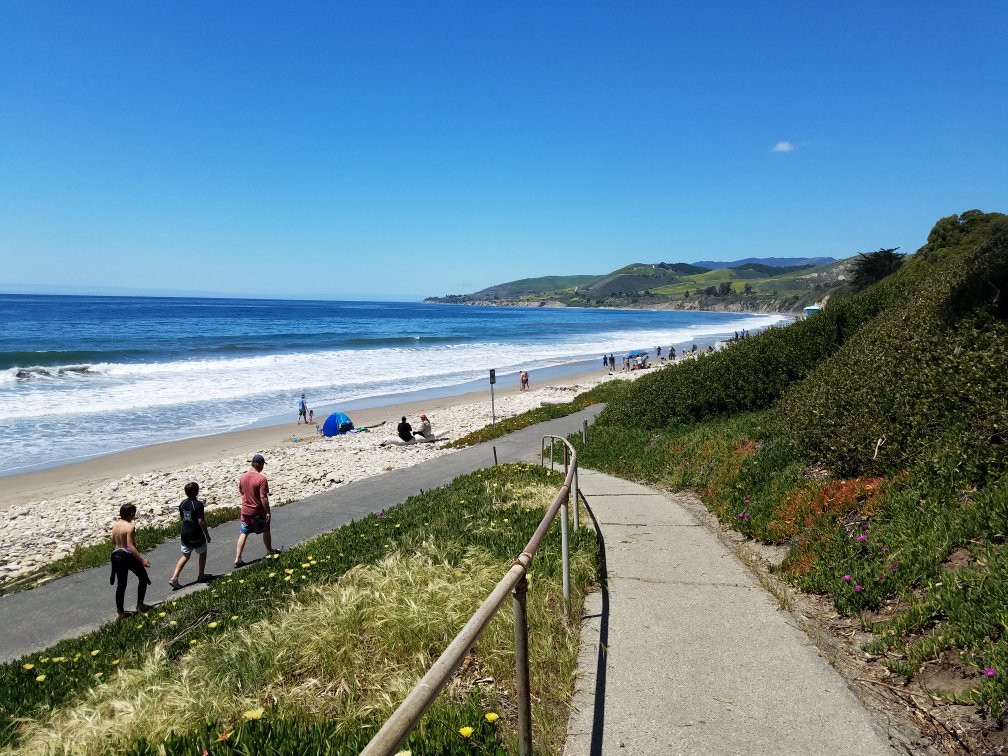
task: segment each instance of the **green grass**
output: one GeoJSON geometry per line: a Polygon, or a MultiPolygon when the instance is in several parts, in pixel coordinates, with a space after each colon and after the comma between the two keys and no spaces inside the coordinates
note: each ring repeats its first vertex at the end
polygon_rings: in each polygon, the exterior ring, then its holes
{"type": "MultiPolygon", "coordinates": [[[[343,740],[330,741],[335,752],[357,749],[454,634],[525,543],[560,484],[560,476],[529,466],[504,466],[462,477],[443,489],[426,492],[381,515],[366,518],[213,583],[210,588],[167,603],[150,613],[107,625],[95,632],[0,667],[0,702],[6,722],[5,740],[41,749],[72,740],[81,752],[120,751],[176,743],[168,752],[187,752],[214,733],[235,732],[235,737],[214,747],[275,747],[285,737],[308,743],[331,737],[334,720],[343,740]],[[245,722],[244,711],[265,710],[264,720],[245,722]]],[[[548,752],[561,747],[578,641],[578,626],[560,602],[559,534],[552,529],[531,568],[530,610],[537,625],[532,634],[537,746],[548,752]]],[[[471,747],[456,731],[464,725],[476,727],[476,739],[488,735],[472,713],[479,687],[464,675],[443,697],[439,710],[416,739],[418,752],[436,752],[422,741],[471,747]],[[451,728],[433,726],[438,721],[451,722],[451,728]]],[[[513,736],[513,720],[499,694],[509,688],[507,612],[478,648],[469,668],[497,680],[483,698],[501,714],[492,741],[505,746],[513,736]]],[[[577,607],[594,574],[595,541],[584,529],[572,536],[577,607]]]]}
{"type": "Polygon", "coordinates": [[[484,427],[453,441],[446,446],[453,448],[460,448],[495,439],[538,423],[567,416],[595,404],[610,401],[624,390],[626,380],[610,380],[576,396],[570,403],[544,405],[484,427]]]}

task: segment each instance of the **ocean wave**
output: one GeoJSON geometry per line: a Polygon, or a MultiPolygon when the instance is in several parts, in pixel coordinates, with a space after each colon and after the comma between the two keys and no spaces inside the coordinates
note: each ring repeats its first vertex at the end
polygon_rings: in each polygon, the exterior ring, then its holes
{"type": "Polygon", "coordinates": [[[248,421],[285,411],[284,397],[309,392],[312,402],[335,402],[403,391],[437,388],[481,378],[491,366],[501,373],[523,369],[531,370],[638,349],[682,345],[743,329],[754,330],[777,324],[786,318],[772,315],[741,315],[711,323],[697,323],[672,328],[659,326],[570,335],[549,331],[517,341],[472,341],[464,343],[428,343],[408,337],[399,346],[216,357],[158,362],[105,362],[29,368],[12,368],[0,374],[0,422],[17,419],[94,416],[107,416],[114,426],[120,413],[159,408],[167,411],[196,403],[212,416],[219,406],[233,402],[246,407],[248,421]]]}

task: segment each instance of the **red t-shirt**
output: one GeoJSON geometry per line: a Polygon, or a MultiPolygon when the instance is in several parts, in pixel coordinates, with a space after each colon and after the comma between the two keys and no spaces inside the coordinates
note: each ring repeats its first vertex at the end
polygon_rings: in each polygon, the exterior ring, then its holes
{"type": "Polygon", "coordinates": [[[254,470],[249,470],[242,475],[239,484],[239,489],[242,496],[241,515],[264,515],[263,497],[267,496],[269,492],[267,477],[254,470]]]}

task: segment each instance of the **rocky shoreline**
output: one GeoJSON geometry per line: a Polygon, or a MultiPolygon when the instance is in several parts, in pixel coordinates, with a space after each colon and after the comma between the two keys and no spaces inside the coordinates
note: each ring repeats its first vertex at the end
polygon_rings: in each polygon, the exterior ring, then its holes
{"type": "MultiPolygon", "coordinates": [[[[137,524],[140,528],[167,524],[176,520],[185,483],[198,482],[208,511],[240,505],[236,481],[249,466],[248,454],[212,460],[174,470],[130,474],[104,482],[88,492],[19,504],[2,513],[6,523],[0,535],[0,586],[67,555],[77,547],[105,541],[123,503],[137,505],[137,524]]],[[[387,424],[378,429],[335,437],[288,435],[271,447],[259,450],[266,458],[273,503],[286,504],[387,471],[411,466],[450,452],[443,444],[428,443],[404,446],[381,446],[393,434],[400,412],[389,407],[387,424]]],[[[636,379],[637,373],[603,376],[570,384],[544,387],[500,397],[495,407],[500,419],[523,413],[544,403],[566,402],[605,379],[636,379]]],[[[435,432],[459,438],[490,423],[490,408],[485,402],[449,406],[430,416],[435,432]]]]}

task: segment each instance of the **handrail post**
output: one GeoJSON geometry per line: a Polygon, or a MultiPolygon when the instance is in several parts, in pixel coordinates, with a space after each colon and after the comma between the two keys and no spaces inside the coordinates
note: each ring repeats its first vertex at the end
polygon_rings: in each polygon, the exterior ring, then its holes
{"type": "Polygon", "coordinates": [[[546,437],[544,436],[541,440],[541,449],[540,466],[544,468],[545,453],[546,437]]]}
{"type": "Polygon", "coordinates": [[[575,464],[572,481],[572,492],[574,509],[573,512],[573,526],[576,532],[579,528],[579,504],[578,493],[579,489],[578,482],[578,474],[579,470],[577,465],[575,464]]]}
{"type": "Polygon", "coordinates": [[[532,756],[531,699],[529,673],[528,644],[528,629],[526,605],[527,587],[527,579],[524,573],[515,586],[513,593],[515,649],[516,679],[516,694],[518,710],[519,753],[523,756],[532,756]]]}
{"type": "Polygon", "coordinates": [[[582,429],[582,444],[586,447],[588,440],[588,420],[584,418],[582,429]]]}
{"type": "Polygon", "coordinates": [[[564,499],[561,505],[561,540],[562,562],[562,584],[565,607],[569,609],[570,599],[570,560],[569,537],[569,516],[568,511],[570,495],[570,488],[568,488],[564,499]]]}
{"type": "Polygon", "coordinates": [[[555,438],[551,436],[550,441],[550,451],[551,471],[555,470],[555,438]]]}

